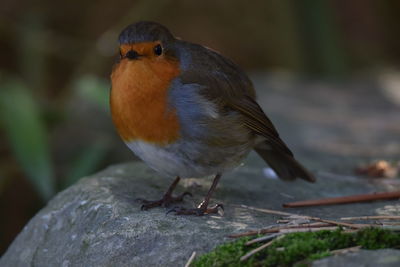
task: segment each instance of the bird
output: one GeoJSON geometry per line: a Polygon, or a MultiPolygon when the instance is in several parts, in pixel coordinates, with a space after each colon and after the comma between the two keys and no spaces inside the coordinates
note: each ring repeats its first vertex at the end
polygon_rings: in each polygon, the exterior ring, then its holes
{"type": "Polygon", "coordinates": [[[175,179],[161,199],[157,200],[138,199],[142,203],[141,210],[147,210],[159,206],[168,207],[174,203],[181,202],[188,192],[174,197],[173,192],[181,178],[185,178],[215,176],[211,186],[202,202],[194,208],[175,207],[169,211],[179,215],[203,215],[217,213],[223,204],[209,205],[211,197],[224,173],[237,167],[244,159],[250,151],[254,150],[275,172],[279,178],[290,181],[299,178],[312,182],[316,181],[314,175],[298,162],[291,151],[282,140],[273,124],[256,101],[256,92],[250,79],[238,65],[218,52],[201,45],[182,40],[176,37],[162,24],[150,21],[140,21],[127,26],[119,35],[119,53],[111,73],[110,107],[112,120],[121,138],[128,147],[151,168],[164,175],[175,179]]]}

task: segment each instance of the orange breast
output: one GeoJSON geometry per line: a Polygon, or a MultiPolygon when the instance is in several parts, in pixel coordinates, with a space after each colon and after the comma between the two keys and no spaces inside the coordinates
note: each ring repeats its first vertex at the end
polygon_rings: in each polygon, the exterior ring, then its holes
{"type": "Polygon", "coordinates": [[[167,144],[173,142],[179,138],[179,125],[176,111],[169,106],[167,102],[167,91],[172,80],[179,75],[179,66],[177,61],[165,58],[162,56],[156,58],[144,57],[138,60],[132,60],[124,59],[115,67],[111,77],[112,83],[112,87],[110,99],[111,110],[113,121],[122,139],[127,142],[136,140],[140,140],[158,144],[167,144]]]}

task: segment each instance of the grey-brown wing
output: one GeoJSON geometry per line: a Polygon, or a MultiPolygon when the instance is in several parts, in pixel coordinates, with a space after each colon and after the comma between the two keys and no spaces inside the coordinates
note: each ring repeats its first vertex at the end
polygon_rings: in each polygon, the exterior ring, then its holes
{"type": "Polygon", "coordinates": [[[189,44],[188,48],[190,51],[192,68],[181,73],[181,80],[185,83],[193,83],[202,85],[201,94],[211,101],[217,104],[221,108],[220,112],[232,110],[237,111],[241,116],[241,123],[246,127],[256,134],[264,137],[274,148],[279,150],[292,156],[292,153],[280,138],[278,133],[272,123],[255,100],[256,96],[252,83],[245,73],[235,63],[216,52],[195,44],[189,44]]]}
{"type": "Polygon", "coordinates": [[[192,83],[204,85],[204,89],[202,94],[213,100],[223,98],[240,97],[243,95],[248,95],[253,98],[255,98],[255,91],[251,81],[238,65],[214,51],[200,45],[184,42],[179,42],[184,51],[180,57],[181,64],[186,66],[181,71],[181,80],[185,83],[192,83]]]}
{"type": "Polygon", "coordinates": [[[244,117],[243,119],[245,126],[252,130],[255,133],[265,138],[268,145],[272,146],[273,150],[280,150],[280,152],[293,156],[293,154],[283,141],[281,139],[277,131],[272,123],[255,100],[248,96],[244,96],[239,99],[232,99],[228,102],[228,106],[237,111],[241,113],[244,117]]]}
{"type": "Polygon", "coordinates": [[[254,149],[269,165],[277,174],[281,179],[288,180],[293,180],[296,178],[301,178],[310,182],[315,182],[315,177],[294,158],[293,154],[283,141],[280,138],[272,123],[264,113],[255,100],[249,97],[247,97],[239,102],[231,102],[230,105],[235,109],[245,115],[244,121],[246,126],[251,129],[255,133],[265,138],[265,141],[257,145],[254,149]]]}

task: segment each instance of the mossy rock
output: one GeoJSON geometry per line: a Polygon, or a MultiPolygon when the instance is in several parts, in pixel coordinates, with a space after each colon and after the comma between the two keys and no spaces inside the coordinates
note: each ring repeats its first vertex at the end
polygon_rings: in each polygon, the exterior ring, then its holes
{"type": "Polygon", "coordinates": [[[192,266],[202,267],[217,266],[291,266],[295,265],[300,266],[317,259],[320,259],[331,255],[330,251],[340,249],[358,246],[364,249],[400,248],[400,234],[392,231],[375,228],[367,228],[354,233],[346,233],[342,230],[331,231],[325,230],[314,232],[294,233],[285,235],[284,237],[276,241],[269,247],[254,255],[244,262],[240,262],[240,258],[251,250],[261,245],[257,244],[249,246],[244,245],[251,238],[242,238],[234,242],[227,243],[220,246],[210,253],[202,255],[194,262],[192,266]]]}

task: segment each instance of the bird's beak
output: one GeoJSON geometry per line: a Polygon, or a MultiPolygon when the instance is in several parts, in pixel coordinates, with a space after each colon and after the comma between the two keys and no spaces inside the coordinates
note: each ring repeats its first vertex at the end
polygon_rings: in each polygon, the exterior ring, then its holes
{"type": "Polygon", "coordinates": [[[135,50],[129,50],[125,55],[121,56],[121,60],[122,59],[126,58],[130,60],[135,60],[141,57],[140,53],[139,55],[135,50]]]}

